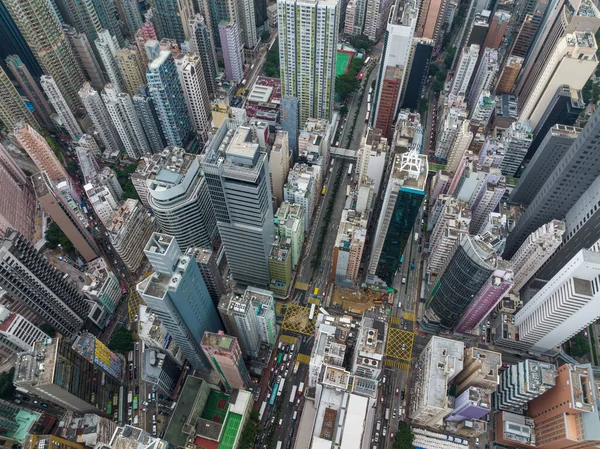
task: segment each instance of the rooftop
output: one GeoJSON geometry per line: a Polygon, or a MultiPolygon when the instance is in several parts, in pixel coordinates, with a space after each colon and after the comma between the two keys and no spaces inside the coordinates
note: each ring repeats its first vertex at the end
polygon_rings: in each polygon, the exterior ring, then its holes
{"type": "Polygon", "coordinates": [[[115,214],[111,223],[106,229],[110,236],[111,242],[115,242],[121,238],[122,234],[126,227],[134,223],[132,220],[133,215],[137,210],[138,206],[141,207],[139,201],[130,198],[124,201],[121,205],[115,212],[115,214]]]}
{"type": "MultiPolygon", "coordinates": [[[[189,420],[198,395],[204,382],[201,378],[189,375],[187,377],[183,388],[178,399],[177,404],[164,436],[165,440],[178,447],[185,447],[187,442],[188,434],[184,433],[184,428],[189,420]]],[[[189,423],[193,425],[195,423],[189,423]]]]}
{"type": "Polygon", "coordinates": [[[213,332],[205,332],[201,342],[201,347],[209,347],[219,351],[224,351],[231,352],[237,339],[234,337],[221,333],[211,333],[213,332]]]}
{"type": "Polygon", "coordinates": [[[426,181],[428,173],[428,165],[427,156],[419,154],[411,150],[409,153],[401,154],[396,155],[393,168],[392,177],[402,190],[406,188],[413,190],[424,191],[426,181]]]}
{"type": "Polygon", "coordinates": [[[15,384],[18,385],[23,382],[27,385],[45,385],[53,382],[56,362],[59,339],[48,339],[43,341],[34,343],[32,351],[30,352],[19,354],[16,364],[15,384]]]}
{"type": "Polygon", "coordinates": [[[190,168],[195,159],[195,155],[189,154],[182,148],[170,146],[165,148],[162,152],[151,155],[146,155],[141,158],[136,170],[131,176],[133,178],[145,179],[150,187],[156,190],[160,188],[165,189],[182,182],[187,172],[190,168]]]}
{"type": "Polygon", "coordinates": [[[441,408],[445,407],[447,396],[447,390],[448,382],[463,369],[464,342],[433,336],[423,353],[421,353],[420,360],[424,358],[427,365],[422,367],[424,371],[423,376],[427,373],[424,397],[425,404],[441,408]]]}

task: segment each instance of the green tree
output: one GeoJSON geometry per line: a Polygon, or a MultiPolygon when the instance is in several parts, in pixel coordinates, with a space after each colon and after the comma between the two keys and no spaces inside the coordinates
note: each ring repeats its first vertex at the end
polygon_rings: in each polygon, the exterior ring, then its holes
{"type": "Polygon", "coordinates": [[[5,399],[11,399],[14,395],[16,388],[13,382],[14,379],[15,369],[13,366],[9,371],[2,372],[0,375],[0,398],[5,399]]]}
{"type": "Polygon", "coordinates": [[[600,99],[600,83],[594,83],[592,89],[592,100],[593,104],[597,104],[599,99],[600,99]]]}
{"type": "Polygon", "coordinates": [[[258,426],[254,421],[250,420],[246,422],[241,434],[239,442],[237,447],[241,449],[251,449],[254,445],[257,433],[258,433],[258,426]]]}
{"type": "Polygon", "coordinates": [[[443,82],[440,82],[437,78],[432,85],[432,90],[437,94],[438,94],[442,91],[443,87],[443,82]]]}
{"type": "Polygon", "coordinates": [[[585,355],[590,353],[590,346],[588,340],[582,332],[577,334],[569,341],[570,355],[574,357],[581,357],[585,355]]]}
{"type": "Polygon", "coordinates": [[[347,105],[345,104],[341,106],[340,110],[340,114],[343,116],[347,115],[348,111],[349,110],[347,105]]]}
{"type": "Polygon", "coordinates": [[[268,41],[269,37],[270,39],[270,34],[268,30],[266,30],[262,33],[261,38],[261,40],[264,42],[268,41]]]}
{"type": "Polygon", "coordinates": [[[70,251],[73,247],[73,245],[60,228],[55,222],[51,222],[48,226],[44,237],[47,242],[46,246],[51,249],[56,249],[60,245],[63,251],[66,252],[70,251]]]}
{"type": "Polygon", "coordinates": [[[49,324],[45,322],[44,322],[39,325],[39,329],[41,330],[49,336],[52,337],[54,337],[56,333],[55,329],[49,324]]]}
{"type": "Polygon", "coordinates": [[[447,70],[450,70],[452,66],[455,54],[456,54],[456,47],[452,46],[447,50],[446,55],[444,59],[444,66],[445,64],[447,70]]]}
{"type": "Polygon", "coordinates": [[[397,431],[394,438],[393,449],[413,449],[414,434],[412,432],[410,428],[407,424],[402,422],[397,431]]]}
{"type": "Polygon", "coordinates": [[[433,63],[432,62],[429,66],[429,75],[430,75],[434,77],[440,72],[439,66],[437,64],[433,63]]]}
{"type": "Polygon", "coordinates": [[[362,34],[358,34],[360,35],[353,36],[349,39],[349,43],[354,47],[357,49],[363,49],[366,51],[364,52],[369,52],[373,46],[374,44],[368,37],[362,34]]]}
{"type": "Polygon", "coordinates": [[[586,83],[582,89],[582,97],[585,104],[587,105],[590,101],[592,97],[592,93],[593,83],[591,79],[589,79],[586,83]]]}
{"type": "Polygon", "coordinates": [[[133,343],[132,332],[128,329],[124,327],[121,327],[112,334],[109,344],[108,342],[108,348],[114,351],[124,353],[133,350],[133,343]]]}
{"type": "Polygon", "coordinates": [[[419,100],[418,111],[422,116],[427,111],[428,107],[428,103],[427,99],[423,98],[419,100]]]}
{"type": "Polygon", "coordinates": [[[138,163],[131,163],[133,164],[128,164],[123,167],[117,167],[114,169],[117,175],[117,178],[120,184],[123,189],[123,199],[135,199],[139,200],[138,194],[134,187],[130,177],[135,171],[137,167],[138,163]]]}
{"type": "Polygon", "coordinates": [[[263,65],[263,70],[266,75],[270,77],[279,78],[280,74],[279,68],[280,64],[279,55],[279,48],[278,39],[276,39],[273,44],[265,59],[265,63],[263,65]]]}
{"type": "Polygon", "coordinates": [[[339,99],[343,101],[349,94],[356,91],[360,86],[360,81],[356,77],[349,74],[344,74],[336,77],[335,87],[335,91],[339,99]]]}
{"type": "Polygon", "coordinates": [[[360,58],[353,58],[349,65],[348,70],[348,74],[349,74],[356,77],[360,72],[363,66],[364,60],[360,58]]]}
{"type": "Polygon", "coordinates": [[[73,161],[68,161],[66,167],[68,172],[71,176],[75,176],[77,173],[79,168],[77,162],[73,161]]]}

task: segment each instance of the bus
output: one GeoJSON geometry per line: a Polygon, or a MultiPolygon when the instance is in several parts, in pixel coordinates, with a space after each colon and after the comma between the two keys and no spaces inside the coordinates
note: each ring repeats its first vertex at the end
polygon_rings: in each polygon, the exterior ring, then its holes
{"type": "Polygon", "coordinates": [[[303,392],[304,388],[304,382],[302,382],[299,384],[298,391],[298,395],[301,396],[303,392]]]}
{"type": "Polygon", "coordinates": [[[298,386],[294,385],[290,394],[290,397],[289,402],[293,404],[294,403],[297,389],[297,387],[298,386]]]}
{"type": "Polygon", "coordinates": [[[385,420],[388,421],[389,421],[390,411],[390,409],[388,408],[386,408],[385,416],[385,420]]]}
{"type": "Polygon", "coordinates": [[[131,351],[128,354],[128,362],[133,362],[134,357],[134,353],[135,352],[131,351]]]}
{"type": "Polygon", "coordinates": [[[132,406],[134,410],[137,410],[139,407],[139,400],[137,395],[133,397],[133,404],[132,406]]]}
{"type": "Polygon", "coordinates": [[[404,255],[402,255],[400,259],[399,263],[402,264],[404,260],[404,255]]]}
{"type": "Polygon", "coordinates": [[[348,171],[348,176],[351,176],[353,167],[353,164],[349,164],[348,171]]]}
{"type": "Polygon", "coordinates": [[[261,421],[265,410],[267,405],[267,401],[264,401],[261,406],[259,413],[259,422],[261,421]]]}
{"type": "Polygon", "coordinates": [[[323,187],[321,193],[321,195],[325,195],[327,188],[328,187],[323,187]]]}
{"type": "Polygon", "coordinates": [[[371,103],[367,103],[367,112],[370,113],[371,111],[371,103]]]}
{"type": "Polygon", "coordinates": [[[129,391],[128,394],[127,398],[128,404],[131,404],[133,399],[133,395],[132,391],[129,391]]]}
{"type": "Polygon", "coordinates": [[[280,383],[279,386],[279,388],[277,392],[277,397],[281,397],[284,387],[285,383],[285,379],[283,378],[280,383]]]}
{"type": "Polygon", "coordinates": [[[315,304],[311,304],[311,307],[309,315],[309,320],[313,321],[316,306],[315,304]]]}
{"type": "Polygon", "coordinates": [[[278,355],[277,362],[278,365],[280,365],[282,361],[283,355],[284,354],[280,352],[278,355]]]}
{"type": "Polygon", "coordinates": [[[273,406],[279,390],[278,389],[279,385],[276,383],[275,383],[272,390],[269,402],[270,405],[273,406]]]}
{"type": "Polygon", "coordinates": [[[370,57],[366,57],[368,58],[364,61],[364,65],[366,65],[370,62],[371,58],[370,57]]]}

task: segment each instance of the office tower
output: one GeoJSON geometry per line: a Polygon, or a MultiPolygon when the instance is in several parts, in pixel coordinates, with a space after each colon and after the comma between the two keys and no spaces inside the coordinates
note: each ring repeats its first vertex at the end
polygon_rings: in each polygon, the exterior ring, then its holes
{"type": "Polygon", "coordinates": [[[425,194],[424,190],[428,166],[427,157],[418,153],[413,148],[409,152],[395,157],[383,199],[382,210],[378,221],[374,238],[374,243],[368,269],[368,277],[376,276],[390,286],[399,266],[400,257],[403,253],[406,244],[411,236],[416,218],[425,194]]]}
{"type": "Polygon", "coordinates": [[[202,248],[188,248],[187,254],[194,256],[206,285],[214,305],[218,307],[221,297],[226,294],[226,288],[217,264],[217,256],[215,252],[210,249],[202,248]]]}
{"type": "Polygon", "coordinates": [[[489,18],[491,11],[487,10],[482,10],[481,12],[476,14],[474,18],[473,23],[468,32],[468,36],[466,40],[465,46],[469,46],[475,44],[479,45],[481,47],[485,41],[489,28],[489,18]]]}
{"type": "Polygon", "coordinates": [[[490,174],[487,179],[485,184],[473,202],[472,207],[472,217],[470,225],[470,233],[474,235],[480,233],[487,222],[490,213],[494,211],[500,202],[506,190],[506,185],[505,178],[501,176],[490,174]]]}
{"type": "Polygon", "coordinates": [[[513,271],[509,263],[504,261],[499,261],[498,267],[480,289],[462,315],[454,330],[456,332],[462,334],[468,334],[471,330],[475,330],[483,321],[486,317],[490,315],[500,301],[509,291],[513,286],[513,271]]]}
{"type": "Polygon", "coordinates": [[[267,156],[261,152],[250,128],[246,126],[239,126],[228,118],[222,125],[209,144],[202,158],[202,170],[206,178],[217,220],[217,224],[234,280],[243,284],[261,286],[269,285],[270,279],[268,261],[270,250],[274,237],[274,230],[267,156]]]}
{"type": "Polygon", "coordinates": [[[241,348],[236,337],[226,335],[221,331],[218,333],[205,332],[201,342],[201,346],[205,356],[209,361],[213,369],[219,376],[226,391],[231,391],[235,389],[242,390],[246,389],[250,383],[250,377],[245,366],[241,348]]]}
{"type": "Polygon", "coordinates": [[[513,44],[510,55],[516,57],[525,58],[535,37],[537,31],[543,19],[543,14],[539,14],[537,13],[526,15],[524,20],[520,27],[519,32],[513,44]]]}
{"type": "Polygon", "coordinates": [[[37,251],[25,237],[16,231],[10,230],[4,237],[0,251],[0,286],[9,294],[11,298],[27,307],[40,319],[46,322],[63,335],[69,337],[77,333],[87,316],[89,306],[70,281],[64,279],[62,273],[53,268],[45,257],[37,251]]]}
{"type": "Polygon", "coordinates": [[[424,39],[416,43],[414,50],[410,70],[407,82],[405,83],[404,94],[402,105],[403,108],[417,109],[419,101],[420,101],[426,80],[427,80],[429,64],[433,50],[433,41],[424,39]]]}
{"type": "Polygon", "coordinates": [[[225,68],[225,74],[227,79],[237,83],[241,82],[244,76],[243,61],[242,53],[239,41],[239,31],[235,22],[228,22],[222,21],[219,25],[219,34],[225,68]]]}
{"type": "Polygon", "coordinates": [[[99,138],[105,150],[116,151],[120,152],[124,150],[124,146],[117,132],[106,107],[97,91],[94,90],[89,83],[85,83],[79,93],[83,104],[95,128],[95,131],[99,138]]]}
{"type": "Polygon", "coordinates": [[[480,388],[492,392],[496,390],[498,385],[498,378],[502,364],[502,355],[501,353],[480,348],[472,347],[464,349],[463,368],[455,378],[456,392],[461,393],[472,387],[480,388]]]}
{"type": "Polygon", "coordinates": [[[35,197],[28,178],[14,160],[9,154],[5,147],[0,144],[0,232],[6,232],[9,228],[16,230],[22,234],[28,239],[32,240],[34,235],[35,225],[35,197]]]}
{"type": "Polygon", "coordinates": [[[84,186],[84,190],[94,211],[105,227],[111,226],[115,213],[119,207],[119,202],[123,195],[123,190],[118,181],[116,173],[110,167],[104,167],[101,173],[96,173],[96,175],[88,180],[84,186]]]}
{"type": "Polygon", "coordinates": [[[305,123],[308,118],[324,118],[329,120],[333,111],[336,53],[339,24],[339,0],[311,0],[307,1],[289,0],[278,0],[278,7],[280,67],[282,96],[295,96],[299,101],[299,123],[305,123]],[[300,53],[300,49],[308,49],[312,51],[300,53]],[[317,35],[323,38],[316,39],[317,35]]]}
{"type": "Polygon", "coordinates": [[[510,93],[514,89],[515,83],[524,61],[523,57],[513,56],[509,56],[506,61],[505,65],[500,76],[496,87],[496,91],[498,94],[503,93],[510,93]]]}
{"type": "Polygon", "coordinates": [[[492,248],[477,236],[462,235],[460,243],[442,275],[433,288],[433,294],[426,303],[426,311],[421,323],[421,328],[430,331],[442,329],[453,329],[458,323],[461,316],[470,304],[472,300],[488,280],[497,267],[497,256],[492,248]]]}
{"type": "Polygon", "coordinates": [[[126,87],[119,66],[115,57],[116,53],[120,48],[116,37],[110,34],[109,30],[103,30],[98,33],[98,37],[95,41],[95,45],[97,49],[101,61],[106,71],[110,83],[114,85],[120,91],[126,91],[126,87]]]}
{"type": "Polygon", "coordinates": [[[489,92],[493,90],[494,82],[499,68],[498,51],[492,48],[484,48],[482,55],[481,60],[473,78],[467,101],[469,108],[473,108],[479,99],[482,92],[487,91],[489,92]]]}
{"type": "Polygon", "coordinates": [[[107,225],[106,230],[108,232],[110,241],[113,246],[115,251],[130,272],[135,273],[140,267],[143,260],[142,248],[157,229],[157,225],[153,217],[151,218],[146,212],[140,202],[134,199],[127,199],[115,210],[112,222],[107,225]]]}
{"type": "Polygon", "coordinates": [[[507,238],[506,248],[502,256],[506,259],[511,257],[530,234],[544,224],[555,218],[561,219],[584,193],[600,174],[600,161],[591,154],[588,147],[591,141],[595,141],[600,133],[600,113],[594,113],[583,130],[578,136],[553,172],[546,180],[538,193],[507,238]]]}
{"type": "Polygon", "coordinates": [[[41,172],[31,177],[35,193],[38,201],[45,211],[60,228],[70,241],[81,256],[88,262],[98,257],[99,251],[97,246],[88,228],[89,226],[87,218],[79,207],[78,202],[72,195],[70,191],[72,187],[69,181],[53,181],[46,172],[41,172]]]}
{"type": "Polygon", "coordinates": [[[178,383],[181,377],[182,371],[180,364],[167,352],[163,352],[158,349],[150,348],[146,348],[142,355],[142,362],[143,368],[141,371],[141,376],[144,381],[153,384],[153,388],[170,397],[176,396],[177,392],[178,383]]]}
{"type": "Polygon", "coordinates": [[[473,138],[473,134],[470,129],[470,120],[463,120],[455,135],[447,158],[446,171],[451,174],[455,173],[466,151],[469,147],[473,138]]]}
{"type": "Polygon", "coordinates": [[[526,155],[532,140],[531,127],[530,122],[519,122],[512,123],[505,133],[504,138],[504,145],[505,155],[501,166],[502,174],[506,176],[515,176],[519,172],[522,163],[526,155]]]}
{"type": "Polygon", "coordinates": [[[352,287],[360,281],[359,276],[359,270],[365,246],[367,232],[365,219],[367,214],[356,213],[352,210],[347,208],[343,210],[334,245],[333,262],[330,271],[335,273],[335,285],[352,287]]]}
{"type": "Polygon", "coordinates": [[[550,129],[558,124],[568,126],[573,126],[585,108],[585,104],[583,101],[581,90],[573,89],[568,85],[560,85],[557,89],[549,105],[535,128],[533,134],[533,140],[526,156],[526,160],[530,160],[535,154],[550,129]]]}
{"type": "Polygon", "coordinates": [[[471,46],[463,48],[462,52],[459,59],[450,91],[448,95],[448,99],[451,104],[460,104],[466,96],[468,91],[467,90],[479,56],[480,47],[476,44],[472,44],[471,46]]]}
{"type": "Polygon", "coordinates": [[[489,28],[482,48],[491,48],[497,50],[501,44],[508,24],[512,15],[507,12],[502,10],[497,10],[489,23],[489,28]]]}
{"type": "Polygon", "coordinates": [[[193,125],[188,112],[184,94],[180,84],[172,81],[177,79],[177,69],[171,52],[166,50],[159,50],[159,44],[155,41],[149,41],[146,45],[147,54],[151,53],[153,57],[149,65],[149,69],[146,75],[148,83],[148,89],[153,101],[167,145],[172,146],[184,146],[189,140],[193,125]]]}
{"type": "Polygon", "coordinates": [[[201,14],[197,14],[189,19],[190,38],[191,46],[194,52],[200,56],[202,62],[201,66],[204,74],[204,79],[207,86],[208,93],[211,99],[216,94],[217,88],[216,84],[217,68],[217,61],[215,47],[210,28],[201,14]]]}
{"type": "Polygon", "coordinates": [[[528,205],[532,202],[550,175],[558,165],[580,133],[582,129],[569,126],[565,126],[557,124],[552,127],[547,133],[533,157],[522,174],[516,186],[511,193],[510,198],[512,202],[528,205]]]}
{"type": "Polygon", "coordinates": [[[415,36],[430,39],[434,41],[436,45],[440,45],[442,36],[443,24],[445,19],[448,0],[424,0],[419,11],[419,15],[415,33],[415,36]]]}
{"type": "Polygon", "coordinates": [[[476,387],[470,387],[462,393],[456,395],[452,412],[444,419],[448,422],[456,423],[458,433],[461,435],[462,431],[477,432],[485,431],[488,428],[482,423],[486,416],[492,411],[490,392],[491,391],[476,387]],[[483,424],[478,428],[475,423],[483,424]],[[462,427],[463,425],[467,428],[462,427]]]}
{"type": "Polygon", "coordinates": [[[377,42],[381,37],[385,30],[386,23],[388,19],[391,7],[396,3],[395,0],[367,0],[366,5],[364,25],[363,34],[368,37],[372,41],[377,42]]]}
{"type": "Polygon", "coordinates": [[[165,234],[154,233],[146,245],[144,252],[154,268],[154,273],[138,284],[137,289],[141,296],[166,328],[193,368],[206,373],[210,371],[210,364],[203,355],[200,343],[205,331],[216,332],[222,329],[221,322],[209,294],[199,269],[193,258],[187,255],[183,255],[175,238],[165,234]]]}
{"type": "Polygon", "coordinates": [[[520,115],[520,120],[530,120],[534,129],[546,111],[554,96],[558,87],[567,83],[572,89],[581,89],[585,84],[594,71],[598,63],[596,56],[597,46],[593,34],[589,32],[576,32],[568,34],[558,42],[543,71],[541,71],[537,81],[523,100],[520,115]]]}
{"type": "Polygon", "coordinates": [[[49,336],[22,316],[16,313],[12,312],[2,305],[0,308],[0,352],[3,357],[10,358],[13,354],[22,352],[31,351],[34,343],[38,341],[50,338],[49,336]]]}
{"type": "Polygon", "coordinates": [[[281,100],[281,105],[280,118],[282,129],[288,133],[288,143],[293,155],[293,161],[297,160],[298,156],[298,146],[299,112],[299,102],[298,98],[289,96],[283,96],[281,100]]]}
{"type": "Polygon", "coordinates": [[[66,170],[43,137],[34,129],[30,125],[23,123],[18,123],[14,129],[14,135],[19,145],[23,148],[39,170],[42,172],[47,172],[50,178],[55,181],[67,179],[69,177],[66,170]]]}
{"type": "Polygon", "coordinates": [[[593,285],[600,265],[600,253],[593,251],[582,249],[561,269],[548,282],[515,316],[515,324],[519,329],[519,340],[531,345],[534,351],[545,352],[557,347],[600,317],[600,310],[597,299],[598,293],[593,285]]]}
{"type": "Polygon", "coordinates": [[[86,34],[78,32],[75,28],[67,25],[63,25],[63,29],[75,54],[75,56],[90,82],[94,88],[99,90],[103,88],[105,82],[102,68],[95,54],[95,48],[93,48],[86,34]]]}
{"type": "Polygon", "coordinates": [[[87,357],[78,353],[62,337],[49,340],[39,341],[34,344],[31,352],[20,354],[16,363],[15,384],[48,401],[58,404],[63,408],[81,413],[92,413],[107,417],[112,417],[114,396],[118,394],[122,384],[111,376],[107,376],[93,361],[94,357],[92,351],[87,357]],[[44,369],[40,370],[40,363],[44,369]]]}
{"type": "Polygon", "coordinates": [[[165,145],[164,139],[161,130],[159,121],[154,108],[152,100],[148,94],[146,88],[139,90],[137,95],[132,98],[135,110],[147,137],[152,153],[156,153],[160,152],[164,149],[165,145]]]}
{"type": "Polygon", "coordinates": [[[285,298],[290,290],[290,284],[292,280],[292,261],[291,246],[288,239],[282,239],[276,235],[273,244],[271,245],[268,264],[269,264],[270,281],[269,288],[278,298],[285,298]]]}
{"type": "Polygon", "coordinates": [[[151,208],[163,232],[170,232],[178,241],[184,249],[191,247],[213,248],[214,242],[218,234],[215,217],[206,180],[202,174],[198,159],[194,155],[184,152],[183,148],[167,147],[160,153],[144,158],[131,178],[139,196],[147,201],[147,207],[151,208]]]}
{"type": "Polygon", "coordinates": [[[45,0],[5,0],[4,3],[30,48],[43,71],[47,75],[53,77],[70,108],[74,110],[81,104],[76,93],[84,82],[83,74],[58,20],[55,16],[50,2],[45,0]]]}
{"type": "Polygon", "coordinates": [[[175,61],[180,82],[192,123],[201,146],[208,140],[208,133],[211,127],[211,103],[203,70],[201,57],[197,54],[179,56],[175,61]]]}
{"type": "Polygon", "coordinates": [[[375,120],[375,127],[381,130],[383,134],[390,140],[393,132],[393,123],[395,116],[397,103],[399,99],[401,85],[404,71],[400,66],[387,66],[385,70],[383,81],[381,83],[381,97],[378,102],[377,113],[375,120]]]}
{"type": "MultiPolygon", "coordinates": [[[[6,58],[6,63],[14,78],[25,93],[26,96],[34,107],[34,112],[42,124],[47,127],[52,127],[51,115],[54,113],[28,69],[18,55],[11,55],[6,58]]],[[[4,94],[2,98],[8,98],[4,94]]]]}
{"type": "Polygon", "coordinates": [[[141,14],[137,0],[121,0],[120,5],[124,15],[124,19],[127,26],[129,36],[131,37],[135,36],[136,31],[141,27],[144,21],[141,14]]]}
{"type": "Polygon", "coordinates": [[[5,60],[8,56],[16,54],[20,57],[29,69],[34,79],[38,79],[42,74],[42,70],[33,53],[20,31],[17,25],[9,13],[4,3],[0,0],[0,41],[3,43],[0,47],[0,59],[5,60]]]}
{"type": "Polygon", "coordinates": [[[23,99],[4,70],[0,66],[0,96],[2,100],[0,103],[0,121],[4,126],[9,133],[18,123],[26,123],[39,131],[39,124],[26,105],[23,99]]]}
{"type": "Polygon", "coordinates": [[[290,152],[288,142],[288,133],[284,131],[277,131],[274,142],[269,153],[269,170],[271,189],[274,196],[277,200],[277,204],[280,205],[284,199],[283,188],[287,180],[289,170],[290,152]]]}
{"type": "Polygon", "coordinates": [[[411,394],[412,405],[408,413],[411,421],[426,426],[436,426],[453,410],[448,400],[448,386],[463,368],[464,342],[433,336],[419,355],[418,363],[421,368],[417,372],[411,394]]]}
{"type": "Polygon", "coordinates": [[[565,223],[558,220],[553,220],[542,226],[527,237],[527,239],[521,246],[511,259],[514,273],[514,282],[513,291],[518,292],[534,275],[538,269],[544,265],[547,260],[551,258],[562,242],[562,237],[565,232],[565,223]]]}
{"type": "Polygon", "coordinates": [[[83,134],[80,126],[69,107],[67,102],[61,93],[53,78],[45,75],[40,78],[40,83],[50,102],[54,108],[62,125],[68,133],[72,140],[75,141],[80,138],[83,134]]]}
{"type": "Polygon", "coordinates": [[[142,67],[143,65],[142,59],[138,49],[132,46],[133,47],[117,50],[114,56],[118,67],[122,76],[126,91],[131,96],[137,95],[138,89],[146,84],[145,71],[142,67]]]}
{"type": "Polygon", "coordinates": [[[529,402],[542,395],[556,385],[556,365],[529,359],[527,359],[516,364],[511,365],[501,374],[496,395],[496,403],[501,410],[512,410],[521,411],[525,408],[529,402]]]}
{"type": "Polygon", "coordinates": [[[189,18],[193,12],[193,8],[190,1],[186,0],[179,2],[175,2],[163,0],[152,0],[152,21],[156,29],[156,32],[159,38],[166,38],[173,39],[180,43],[186,40],[188,36],[187,32],[184,28],[184,24],[188,24],[189,18]]]}
{"type": "Polygon", "coordinates": [[[150,147],[142,126],[136,112],[130,96],[126,93],[120,93],[112,84],[107,84],[101,95],[109,115],[128,156],[133,160],[137,160],[141,155],[150,152],[150,147]]]}
{"type": "Polygon", "coordinates": [[[470,210],[466,204],[456,201],[453,197],[449,196],[443,200],[439,199],[436,203],[442,204],[442,209],[431,234],[430,241],[430,257],[428,263],[428,270],[434,274],[441,274],[444,270],[446,265],[450,260],[459,244],[463,234],[468,235],[471,216],[470,210]]]}

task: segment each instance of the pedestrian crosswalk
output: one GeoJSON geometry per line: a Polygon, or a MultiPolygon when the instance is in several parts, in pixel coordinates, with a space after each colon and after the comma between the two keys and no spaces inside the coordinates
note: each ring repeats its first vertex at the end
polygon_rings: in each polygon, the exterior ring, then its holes
{"type": "Polygon", "coordinates": [[[297,344],[297,338],[292,336],[286,335],[281,335],[280,338],[281,341],[286,344],[297,344]]]}
{"type": "Polygon", "coordinates": [[[415,314],[411,312],[406,312],[406,310],[403,314],[404,319],[406,320],[415,321],[415,314]]]}
{"type": "Polygon", "coordinates": [[[408,371],[410,370],[410,363],[406,361],[392,360],[394,359],[387,358],[385,361],[385,365],[389,367],[393,367],[408,371]]]}
{"type": "Polygon", "coordinates": [[[310,355],[304,354],[300,354],[300,352],[297,356],[297,361],[301,362],[299,363],[309,364],[310,362],[310,355]]]}

